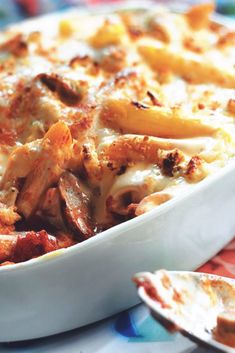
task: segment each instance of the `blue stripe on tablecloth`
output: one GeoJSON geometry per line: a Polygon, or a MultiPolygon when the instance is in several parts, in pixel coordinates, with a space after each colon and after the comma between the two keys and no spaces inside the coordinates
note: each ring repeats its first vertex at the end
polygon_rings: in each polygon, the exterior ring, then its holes
{"type": "Polygon", "coordinates": [[[137,307],[137,308],[124,312],[115,317],[113,325],[114,331],[115,334],[119,334],[122,338],[128,339],[128,342],[134,343],[135,342],[169,342],[175,340],[175,335],[169,333],[159,324],[155,322],[149,314],[147,310],[141,310],[141,307],[137,307]]]}

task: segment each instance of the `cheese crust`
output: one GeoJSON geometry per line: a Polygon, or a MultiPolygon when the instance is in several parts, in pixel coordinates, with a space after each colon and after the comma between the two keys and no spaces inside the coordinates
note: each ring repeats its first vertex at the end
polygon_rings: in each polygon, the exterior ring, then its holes
{"type": "Polygon", "coordinates": [[[0,262],[6,264],[24,261],[47,252],[85,240],[105,229],[144,213],[182,193],[229,163],[235,154],[235,61],[235,31],[211,20],[214,9],[213,3],[194,6],[183,14],[175,14],[166,9],[121,11],[105,15],[77,15],[73,13],[55,18],[52,24],[42,19],[38,21],[34,31],[21,24],[10,28],[0,34],[0,230],[0,262]]]}

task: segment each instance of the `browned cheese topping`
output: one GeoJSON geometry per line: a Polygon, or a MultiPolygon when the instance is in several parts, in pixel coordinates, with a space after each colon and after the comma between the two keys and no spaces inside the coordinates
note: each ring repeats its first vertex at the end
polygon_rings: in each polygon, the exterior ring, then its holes
{"type": "Polygon", "coordinates": [[[161,8],[149,11],[132,10],[102,15],[80,15],[74,11],[59,17],[41,19],[11,27],[0,34],[0,263],[6,264],[24,261],[51,251],[83,241],[106,229],[144,213],[185,192],[209,175],[213,174],[226,165],[235,155],[235,82],[234,55],[235,31],[210,20],[215,5],[211,3],[194,6],[184,14],[175,14],[161,8]]]}

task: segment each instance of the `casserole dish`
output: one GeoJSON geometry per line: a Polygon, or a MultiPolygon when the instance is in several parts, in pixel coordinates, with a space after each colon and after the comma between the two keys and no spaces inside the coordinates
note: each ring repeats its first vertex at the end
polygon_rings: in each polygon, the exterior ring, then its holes
{"type": "MultiPolygon", "coordinates": [[[[96,321],[125,309],[138,302],[133,286],[129,283],[132,274],[144,269],[151,270],[162,267],[169,269],[182,269],[193,270],[222,248],[232,238],[235,227],[235,223],[232,212],[235,201],[234,162],[230,161],[227,166],[198,184],[193,184],[186,194],[177,197],[138,218],[130,220],[111,229],[106,230],[97,236],[71,248],[58,250],[27,262],[0,268],[0,305],[1,309],[0,326],[0,341],[13,341],[41,337],[72,329],[96,321]]],[[[31,21],[25,25],[37,29],[37,22],[31,21]]],[[[46,21],[50,22],[52,18],[48,17],[43,20],[46,28],[46,21]]],[[[47,77],[41,76],[42,83],[46,82],[47,77]]]]}
{"type": "Polygon", "coordinates": [[[180,270],[194,270],[214,255],[227,243],[233,238],[235,227],[234,209],[235,205],[235,166],[232,162],[215,176],[207,178],[199,184],[187,195],[174,199],[154,210],[137,218],[126,222],[104,232],[98,236],[90,239],[83,243],[64,250],[60,250],[29,261],[11,266],[1,267],[0,272],[0,305],[1,309],[0,324],[0,341],[13,341],[36,338],[50,335],[65,331],[97,321],[133,306],[139,302],[134,286],[130,280],[134,273],[144,270],[152,271],[161,268],[180,270]]]}

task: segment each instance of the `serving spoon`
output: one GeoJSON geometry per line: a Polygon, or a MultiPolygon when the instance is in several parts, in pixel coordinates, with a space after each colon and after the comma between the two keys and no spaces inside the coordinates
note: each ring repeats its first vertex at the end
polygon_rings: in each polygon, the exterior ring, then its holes
{"type": "Polygon", "coordinates": [[[220,352],[235,353],[235,280],[230,279],[214,275],[182,271],[170,271],[160,270],[153,273],[145,272],[136,274],[133,279],[137,286],[138,290],[138,294],[143,302],[147,305],[154,319],[158,320],[169,332],[179,332],[198,344],[220,352]]]}

